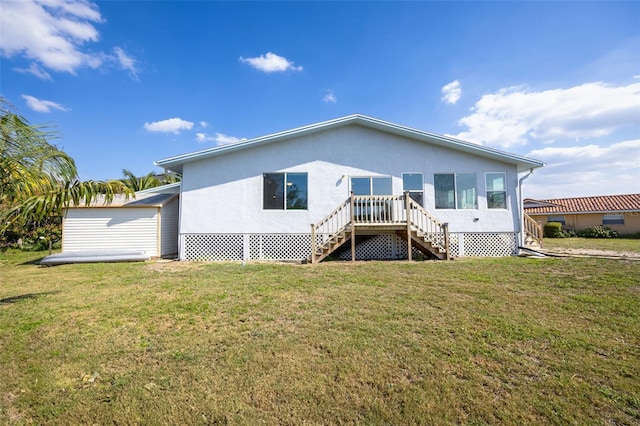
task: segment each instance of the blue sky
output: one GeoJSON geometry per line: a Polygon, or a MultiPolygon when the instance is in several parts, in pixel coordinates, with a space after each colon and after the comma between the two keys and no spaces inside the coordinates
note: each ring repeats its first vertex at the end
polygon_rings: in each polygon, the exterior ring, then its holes
{"type": "Polygon", "coordinates": [[[123,167],[141,175],[156,170],[154,160],[357,113],[436,133],[440,133],[545,161],[547,165],[526,181],[524,195],[540,199],[640,192],[640,2],[286,2],[134,1],[2,0],[0,7],[0,93],[33,123],[54,123],[61,137],[54,141],[75,159],[82,179],[120,178],[123,167]]]}

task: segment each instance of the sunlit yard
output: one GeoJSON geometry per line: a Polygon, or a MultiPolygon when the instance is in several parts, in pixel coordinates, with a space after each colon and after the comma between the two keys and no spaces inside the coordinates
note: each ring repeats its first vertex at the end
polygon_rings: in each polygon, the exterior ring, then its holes
{"type": "Polygon", "coordinates": [[[573,249],[596,250],[608,250],[624,252],[640,253],[640,239],[624,238],[613,238],[609,239],[603,238],[582,238],[574,237],[572,238],[548,238],[544,239],[544,248],[549,250],[560,249],[573,249]]]}
{"type": "Polygon", "coordinates": [[[513,258],[415,262],[331,262],[318,265],[165,263],[85,264],[42,268],[29,262],[43,255],[8,251],[0,255],[0,424],[540,424],[636,424],[640,422],[640,261],[556,258],[538,259],[513,258]]]}

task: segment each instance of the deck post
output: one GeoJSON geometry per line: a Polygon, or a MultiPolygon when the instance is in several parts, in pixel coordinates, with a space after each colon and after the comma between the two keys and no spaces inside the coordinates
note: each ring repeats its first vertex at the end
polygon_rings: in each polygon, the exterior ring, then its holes
{"type": "Polygon", "coordinates": [[[356,227],[355,222],[355,208],[354,193],[352,190],[350,193],[350,209],[351,231],[351,252],[352,262],[355,262],[356,256],[355,249],[356,245],[355,238],[355,231],[356,227]]]}
{"type": "Polygon", "coordinates": [[[450,254],[449,233],[449,227],[448,223],[443,223],[442,228],[443,228],[444,236],[444,243],[446,252],[445,254],[445,258],[446,260],[450,260],[450,254]]]}
{"type": "Polygon", "coordinates": [[[407,239],[408,261],[412,261],[412,247],[411,224],[411,216],[410,205],[411,200],[409,195],[409,191],[404,191],[405,203],[405,215],[407,235],[407,239]]]}
{"type": "Polygon", "coordinates": [[[316,252],[316,248],[315,229],[315,225],[311,223],[311,246],[312,250],[311,252],[310,263],[314,263],[315,256],[316,252]]]}

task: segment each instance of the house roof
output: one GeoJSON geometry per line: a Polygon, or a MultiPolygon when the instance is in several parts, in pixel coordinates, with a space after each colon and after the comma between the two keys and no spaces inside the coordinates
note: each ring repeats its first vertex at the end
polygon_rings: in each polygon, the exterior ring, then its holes
{"type": "Polygon", "coordinates": [[[115,195],[111,203],[106,204],[103,195],[88,205],[82,204],[75,206],[71,206],[68,208],[102,208],[125,207],[147,208],[154,207],[162,207],[167,204],[175,198],[179,196],[177,193],[145,194],[137,191],[135,199],[121,194],[115,195]]]}
{"type": "Polygon", "coordinates": [[[498,160],[516,165],[519,172],[541,167],[545,164],[541,161],[509,153],[453,138],[423,131],[392,123],[358,114],[356,114],[264,136],[171,157],[157,161],[153,164],[178,173],[182,173],[183,165],[190,162],[225,154],[295,137],[303,136],[338,127],[355,124],[389,133],[414,139],[429,143],[454,149],[468,153],[498,160]]]}
{"type": "Polygon", "coordinates": [[[180,190],[181,181],[176,182],[142,190],[136,192],[136,196],[143,194],[179,194],[180,190]]]}
{"type": "Polygon", "coordinates": [[[534,200],[530,199],[524,200],[525,208],[525,212],[530,215],[541,214],[609,213],[624,212],[635,212],[640,211],[640,194],[627,194],[625,195],[595,196],[541,200],[534,200]],[[527,207],[527,204],[533,205],[533,202],[541,203],[534,207],[527,207]]]}

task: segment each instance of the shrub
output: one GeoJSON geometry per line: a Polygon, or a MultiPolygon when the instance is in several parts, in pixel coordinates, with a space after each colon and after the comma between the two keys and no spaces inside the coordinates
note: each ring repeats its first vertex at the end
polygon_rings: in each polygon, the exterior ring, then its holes
{"type": "Polygon", "coordinates": [[[619,236],[617,232],[608,228],[600,226],[595,227],[586,229],[578,233],[578,236],[588,238],[616,238],[619,236]]]}
{"type": "Polygon", "coordinates": [[[543,234],[544,238],[562,238],[563,236],[562,228],[562,224],[558,222],[549,222],[544,225],[543,234]]]}

